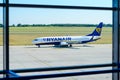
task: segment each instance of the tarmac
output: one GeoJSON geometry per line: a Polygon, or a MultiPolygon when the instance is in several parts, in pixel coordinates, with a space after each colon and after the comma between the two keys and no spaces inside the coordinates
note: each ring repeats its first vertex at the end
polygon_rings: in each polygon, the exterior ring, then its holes
{"type": "MultiPolygon", "coordinates": [[[[36,46],[10,46],[10,69],[19,69],[36,68],[54,67],[61,66],[66,66],[83,65],[97,64],[112,63],[112,45],[110,44],[87,44],[85,45],[73,45],[73,47],[71,48],[62,48],[50,46],[48,45],[44,46],[44,45],[39,48],[36,46]]],[[[112,80],[112,75],[110,72],[109,74],[105,74],[81,76],[67,77],[61,78],[43,79],[41,80],[112,80]]],[[[84,69],[63,71],[45,72],[39,73],[21,74],[17,74],[21,76],[26,75],[42,74],[51,73],[71,72],[75,71],[76,72],[84,71],[95,70],[101,70],[98,68],[94,68],[90,69],[84,69]]],[[[0,46],[0,63],[3,63],[3,48],[4,47],[0,46]]],[[[2,70],[3,66],[4,65],[0,64],[0,70],[2,70]]],[[[111,67],[107,67],[109,68],[101,68],[104,69],[111,69],[111,67]]]]}

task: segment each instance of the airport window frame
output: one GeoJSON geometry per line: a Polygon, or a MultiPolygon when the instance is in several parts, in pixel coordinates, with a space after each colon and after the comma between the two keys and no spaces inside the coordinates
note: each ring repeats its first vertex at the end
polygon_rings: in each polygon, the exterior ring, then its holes
{"type": "Polygon", "coordinates": [[[120,50],[119,52],[120,46],[119,48],[120,42],[120,36],[119,38],[120,32],[119,33],[120,29],[120,0],[113,0],[113,6],[111,7],[98,7],[82,6],[74,6],[52,5],[44,5],[28,4],[15,4],[9,3],[9,0],[3,0],[3,3],[0,3],[0,7],[3,7],[3,71],[0,71],[0,74],[4,74],[3,78],[1,79],[9,79],[13,80],[18,79],[37,79],[48,78],[63,77],[72,76],[76,76],[81,75],[79,76],[85,75],[98,74],[109,73],[113,73],[112,80],[120,80],[119,78],[120,76],[119,72],[120,70],[120,64],[119,66],[120,60],[120,50]],[[9,62],[9,7],[15,7],[32,8],[47,8],[64,9],[75,9],[92,10],[109,10],[113,12],[113,30],[112,35],[113,35],[112,39],[113,41],[112,45],[113,44],[112,48],[113,52],[112,52],[113,54],[112,63],[100,64],[87,65],[81,66],[71,66],[61,67],[45,68],[38,68],[18,70],[10,70],[9,67],[10,67],[9,62]],[[42,75],[26,76],[20,76],[16,74],[19,73],[31,72],[48,71],[60,70],[77,69],[86,68],[105,67],[109,67],[110,65],[113,69],[109,70],[111,69],[97,71],[81,72],[64,73],[58,74],[50,74],[42,75]],[[11,75],[13,76],[15,77],[11,77],[11,75]]]}

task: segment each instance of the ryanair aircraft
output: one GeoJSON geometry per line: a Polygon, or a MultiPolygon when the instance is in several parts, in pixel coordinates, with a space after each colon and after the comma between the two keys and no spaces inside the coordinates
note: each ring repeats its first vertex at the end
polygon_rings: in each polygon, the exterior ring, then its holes
{"type": "Polygon", "coordinates": [[[41,45],[53,45],[61,47],[65,46],[70,47],[72,47],[72,44],[81,44],[95,41],[101,38],[101,34],[103,23],[102,22],[100,23],[99,24],[92,33],[84,36],[63,36],[49,37],[43,37],[37,38],[32,41],[32,43],[38,46],[39,48],[40,46],[41,45]]]}

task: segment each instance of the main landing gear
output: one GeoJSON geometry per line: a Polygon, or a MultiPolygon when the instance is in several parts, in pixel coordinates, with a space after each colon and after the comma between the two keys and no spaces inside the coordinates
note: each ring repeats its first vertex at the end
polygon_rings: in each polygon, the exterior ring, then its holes
{"type": "Polygon", "coordinates": [[[35,45],[39,47],[37,48],[40,48],[40,45],[38,44],[35,45]]]}
{"type": "Polygon", "coordinates": [[[69,47],[72,47],[72,44],[70,44],[69,47]]]}

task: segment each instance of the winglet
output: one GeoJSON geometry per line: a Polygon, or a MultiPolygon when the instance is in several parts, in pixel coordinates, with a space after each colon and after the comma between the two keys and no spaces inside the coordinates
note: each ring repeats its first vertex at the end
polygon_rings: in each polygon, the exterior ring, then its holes
{"type": "Polygon", "coordinates": [[[100,22],[99,24],[92,33],[87,35],[88,36],[100,36],[101,34],[103,23],[104,22],[100,22]]]}

